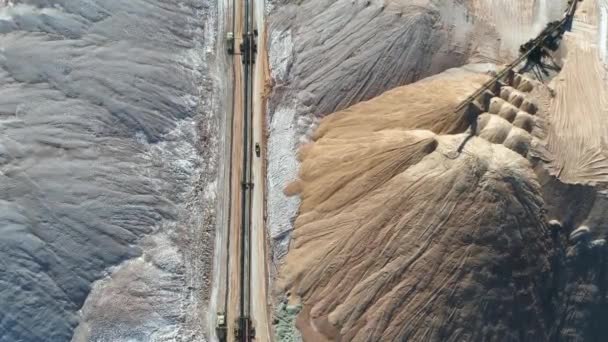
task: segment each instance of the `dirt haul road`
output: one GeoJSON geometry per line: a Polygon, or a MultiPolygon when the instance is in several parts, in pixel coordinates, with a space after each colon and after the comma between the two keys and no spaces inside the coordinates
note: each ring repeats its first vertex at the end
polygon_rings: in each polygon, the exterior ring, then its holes
{"type": "Polygon", "coordinates": [[[229,216],[230,200],[232,118],[232,57],[227,54],[227,41],[221,38],[226,37],[226,32],[233,30],[232,9],[232,0],[223,0],[218,3],[218,29],[216,43],[216,57],[221,69],[216,74],[226,76],[222,78],[223,105],[220,109],[224,111],[221,130],[224,136],[220,137],[222,145],[220,149],[223,153],[218,169],[220,174],[218,190],[217,213],[215,247],[213,266],[213,276],[212,291],[207,312],[207,333],[210,341],[217,341],[216,326],[218,312],[226,312],[227,281],[228,239],[229,229],[227,229],[230,220],[229,216]]]}
{"type": "MultiPolygon", "coordinates": [[[[231,65],[231,72],[227,69],[227,78],[231,89],[226,92],[229,104],[226,109],[226,142],[225,157],[226,163],[224,177],[223,224],[218,226],[219,231],[216,252],[214,287],[215,300],[209,308],[209,335],[212,341],[216,341],[218,337],[215,330],[216,312],[226,312],[227,334],[227,341],[235,341],[235,331],[240,313],[241,272],[242,234],[242,215],[249,215],[251,233],[250,237],[251,260],[246,262],[245,267],[250,267],[251,276],[249,278],[250,291],[249,302],[244,305],[251,307],[251,316],[256,332],[256,341],[271,341],[267,305],[267,290],[266,239],[264,213],[265,209],[265,136],[264,132],[265,106],[264,94],[268,72],[267,57],[265,51],[264,1],[252,2],[254,17],[254,28],[259,31],[258,52],[253,69],[252,115],[249,136],[251,147],[250,164],[253,187],[250,211],[246,211],[242,204],[242,183],[244,178],[243,157],[245,143],[244,130],[246,112],[244,106],[244,73],[243,62],[239,46],[244,32],[244,10],[242,2],[225,0],[221,3],[225,27],[218,37],[219,41],[224,41],[226,32],[232,31],[235,39],[235,55],[227,59],[231,65]],[[260,147],[260,157],[255,151],[256,142],[260,147]]],[[[227,48],[226,42],[219,42],[218,49],[227,48]]]]}
{"type": "Polygon", "coordinates": [[[240,39],[242,35],[242,7],[239,1],[224,0],[220,4],[222,10],[219,14],[224,18],[223,32],[218,32],[218,59],[228,47],[225,40],[226,33],[232,31],[235,38],[235,55],[225,57],[230,66],[226,71],[226,77],[228,85],[226,90],[227,104],[225,109],[226,123],[226,145],[224,158],[225,162],[222,185],[224,199],[220,201],[222,208],[219,215],[224,218],[218,224],[218,238],[216,242],[213,294],[214,300],[209,308],[208,332],[211,341],[219,341],[215,330],[217,319],[216,311],[225,313],[227,328],[227,341],[235,341],[234,333],[239,315],[240,299],[240,241],[241,215],[241,192],[243,145],[243,73],[242,62],[239,49],[240,39]]]}
{"type": "Polygon", "coordinates": [[[231,198],[229,231],[228,286],[228,296],[226,312],[226,317],[228,330],[227,341],[236,341],[234,333],[239,315],[240,299],[240,275],[241,217],[242,213],[241,202],[241,182],[243,174],[242,163],[244,142],[243,137],[243,120],[244,116],[243,99],[243,68],[242,59],[238,48],[243,31],[242,24],[242,7],[240,1],[233,1],[234,11],[234,21],[235,53],[233,60],[233,110],[232,139],[231,158],[232,171],[230,181],[230,194],[231,198]]]}
{"type": "Polygon", "coordinates": [[[256,332],[256,341],[271,341],[272,337],[270,332],[267,293],[268,274],[267,269],[266,228],[264,216],[265,210],[265,167],[266,145],[265,136],[266,85],[269,78],[264,15],[264,0],[253,0],[254,26],[258,31],[258,51],[253,69],[253,106],[252,133],[254,144],[258,143],[260,147],[260,156],[252,158],[252,172],[254,185],[251,214],[251,313],[256,332]]]}

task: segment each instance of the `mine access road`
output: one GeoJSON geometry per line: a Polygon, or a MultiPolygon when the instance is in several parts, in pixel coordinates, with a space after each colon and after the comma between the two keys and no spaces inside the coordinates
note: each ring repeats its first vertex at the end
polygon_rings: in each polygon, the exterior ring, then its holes
{"type": "Polygon", "coordinates": [[[226,159],[230,165],[226,166],[223,204],[224,222],[216,253],[220,265],[216,268],[218,280],[216,284],[217,314],[215,318],[215,337],[220,341],[271,341],[266,290],[267,280],[266,239],[264,213],[265,203],[265,153],[264,114],[265,104],[263,95],[267,76],[267,59],[264,46],[264,0],[226,0],[221,3],[225,25],[221,45],[225,48],[231,69],[226,71],[231,74],[232,84],[228,86],[227,103],[226,138],[229,146],[226,150],[226,159]]]}

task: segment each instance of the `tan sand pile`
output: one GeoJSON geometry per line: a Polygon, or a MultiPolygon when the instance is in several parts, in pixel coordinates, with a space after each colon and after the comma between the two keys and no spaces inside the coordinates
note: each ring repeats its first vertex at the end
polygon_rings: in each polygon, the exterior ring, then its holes
{"type": "Polygon", "coordinates": [[[495,145],[477,137],[470,139],[460,155],[453,154],[467,135],[438,135],[427,130],[407,130],[412,127],[447,132],[456,131],[461,123],[449,113],[449,107],[482,80],[472,77],[455,82],[447,77],[418,83],[394,90],[378,98],[329,116],[321,124],[316,141],[301,151],[300,180],[290,186],[288,191],[301,194],[302,200],[290,250],[281,273],[280,287],[304,305],[297,322],[305,341],[380,341],[547,340],[549,329],[542,297],[552,251],[542,217],[539,185],[527,160],[502,145],[495,145]]]}
{"type": "Polygon", "coordinates": [[[306,199],[302,202],[301,211],[307,211],[313,209],[318,212],[328,212],[348,204],[352,200],[366,195],[378,185],[384,183],[403,171],[411,165],[416,163],[426,154],[434,150],[436,143],[432,133],[428,131],[409,132],[404,135],[402,130],[387,130],[360,137],[337,139],[322,139],[317,143],[301,149],[300,157],[304,160],[310,161],[314,159],[314,163],[306,162],[301,165],[301,181],[295,182],[288,188],[288,192],[300,193],[301,198],[306,199]],[[368,182],[370,178],[377,180],[377,184],[368,182]],[[307,185],[302,188],[303,183],[307,185]]]}
{"type": "Polygon", "coordinates": [[[398,87],[368,101],[362,102],[323,118],[312,139],[339,137],[359,136],[363,133],[379,131],[385,129],[407,129],[422,128],[431,130],[437,133],[452,133],[464,131],[469,125],[465,117],[454,113],[454,107],[488,80],[489,76],[468,71],[452,69],[448,72],[442,74],[442,77],[434,77],[418,82],[413,86],[398,87]]]}
{"type": "MultiPolygon", "coordinates": [[[[268,53],[273,89],[268,101],[268,168],[267,227],[272,243],[273,261],[280,262],[285,254],[298,204],[297,198],[285,198],[282,191],[285,183],[296,177],[298,164],[294,154],[300,139],[309,129],[311,121],[377,96],[390,89],[416,81],[451,68],[474,62],[508,63],[516,56],[520,44],[531,38],[550,21],[560,18],[566,6],[566,0],[461,0],[454,1],[420,0],[312,0],[282,1],[266,1],[276,5],[268,18],[268,53]]],[[[431,94],[439,91],[430,88],[431,94]]]]}

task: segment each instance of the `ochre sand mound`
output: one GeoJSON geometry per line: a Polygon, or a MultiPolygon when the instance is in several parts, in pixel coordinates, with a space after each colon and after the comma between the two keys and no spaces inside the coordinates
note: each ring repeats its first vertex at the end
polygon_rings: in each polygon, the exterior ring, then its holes
{"type": "Polygon", "coordinates": [[[405,129],[420,128],[429,129],[437,133],[449,133],[460,132],[466,129],[468,123],[465,118],[454,113],[454,107],[481,86],[490,77],[486,75],[455,69],[451,69],[440,77],[434,77],[417,82],[415,86],[405,86],[392,89],[379,96],[368,101],[362,102],[328,116],[323,119],[313,136],[315,140],[321,137],[343,137],[360,136],[365,133],[379,131],[385,129],[405,129]]]}
{"type": "Polygon", "coordinates": [[[377,341],[546,340],[549,332],[542,292],[546,290],[551,249],[541,210],[542,202],[538,183],[527,160],[504,146],[492,144],[478,137],[469,139],[461,154],[455,153],[467,134],[438,135],[430,131],[456,133],[463,124],[458,117],[450,115],[450,107],[471,92],[485,77],[468,75],[457,82],[447,75],[393,90],[378,98],[329,116],[321,123],[314,142],[302,149],[300,179],[288,188],[289,192],[300,193],[302,200],[290,250],[281,273],[279,287],[304,304],[297,322],[305,340],[377,341]]]}

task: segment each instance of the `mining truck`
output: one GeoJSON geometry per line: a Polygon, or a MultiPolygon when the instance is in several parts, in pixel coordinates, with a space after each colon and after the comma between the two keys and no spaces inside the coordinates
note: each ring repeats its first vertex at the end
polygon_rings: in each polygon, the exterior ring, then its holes
{"type": "Polygon", "coordinates": [[[227,337],[227,327],[226,323],[225,316],[222,312],[217,314],[216,329],[216,333],[219,341],[221,342],[225,342],[227,337]]]}
{"type": "Polygon", "coordinates": [[[226,41],[228,50],[228,54],[232,55],[233,53],[234,55],[234,36],[233,32],[227,32],[226,35],[226,41]]]}

